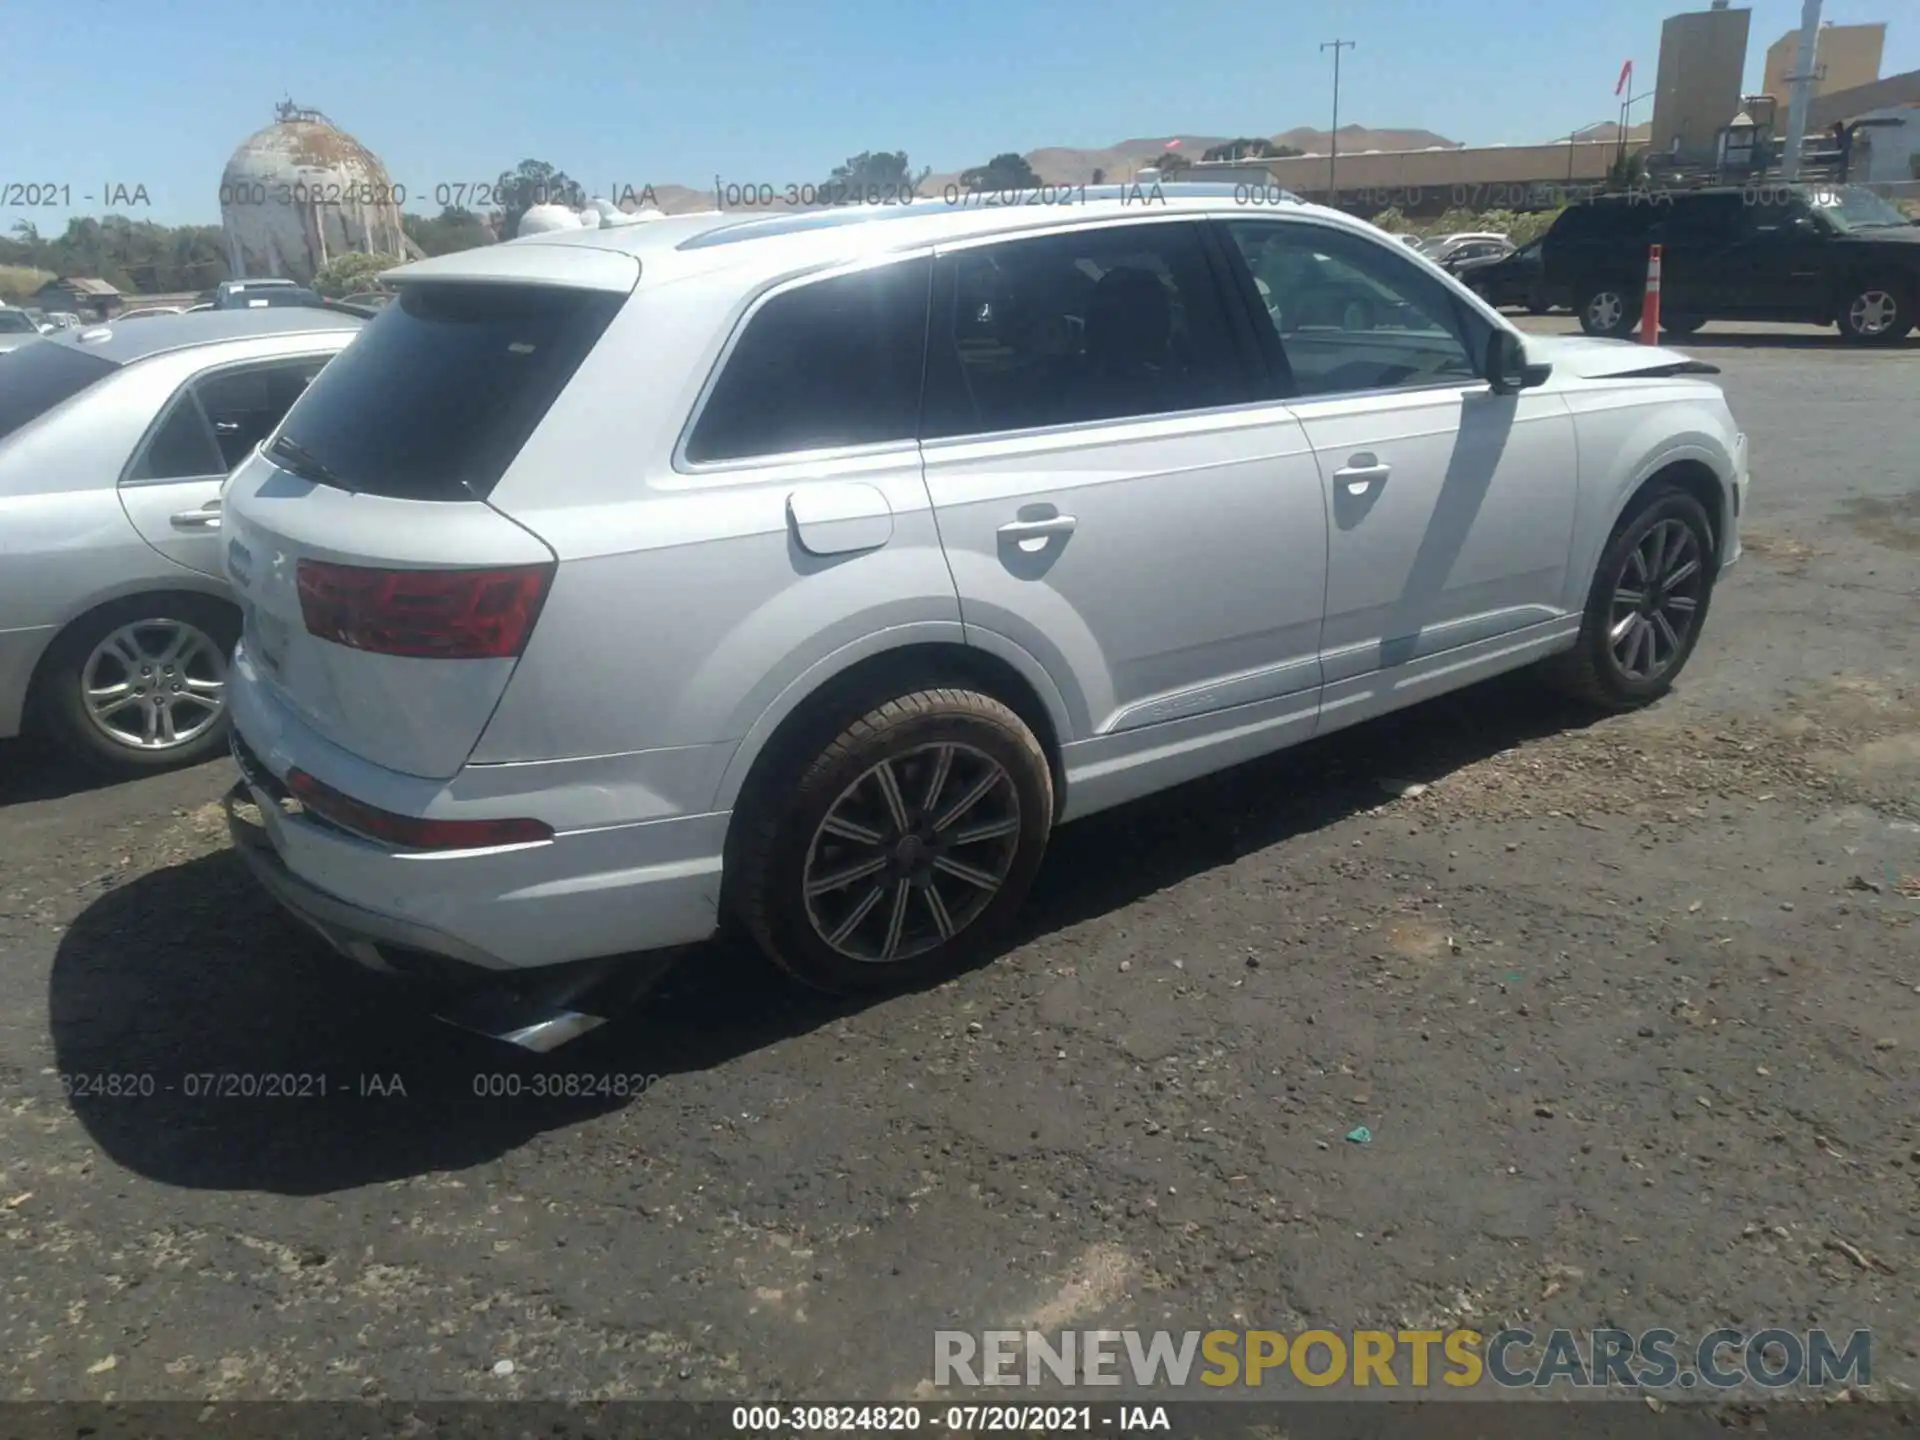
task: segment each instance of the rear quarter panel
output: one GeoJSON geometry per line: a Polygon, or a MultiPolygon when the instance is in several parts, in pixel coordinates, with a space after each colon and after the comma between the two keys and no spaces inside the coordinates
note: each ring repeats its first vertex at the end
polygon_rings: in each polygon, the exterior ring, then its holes
{"type": "Polygon", "coordinates": [[[737,776],[722,783],[735,751],[821,681],[872,651],[915,641],[963,641],[958,600],[933,519],[915,443],[779,461],[677,470],[672,459],[681,430],[731,329],[715,317],[744,309],[747,293],[719,294],[705,276],[637,290],[495,490],[491,503],[547,542],[561,562],[539,624],[471,761],[479,764],[547,761],[686,748],[689,792],[673,797],[682,808],[723,807],[737,776]],[[892,517],[885,544],[844,554],[815,556],[802,547],[789,517],[789,499],[814,484],[865,484],[882,494],[892,517]]]}

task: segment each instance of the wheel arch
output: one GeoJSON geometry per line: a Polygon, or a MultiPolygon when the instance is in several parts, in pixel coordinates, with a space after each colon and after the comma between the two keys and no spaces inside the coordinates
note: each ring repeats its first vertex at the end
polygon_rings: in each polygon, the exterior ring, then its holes
{"type": "Polygon", "coordinates": [[[34,662],[21,698],[21,719],[23,728],[36,723],[49,673],[72,635],[83,625],[109,612],[124,611],[132,615],[143,602],[182,600],[219,605],[231,615],[237,630],[241,611],[225,587],[212,584],[176,583],[157,585],[149,581],[128,583],[119,593],[94,594],[85,607],[67,616],[53,631],[34,662]]]}
{"type": "Polygon", "coordinates": [[[723,776],[714,807],[718,811],[733,810],[728,847],[744,828],[741,814],[752,807],[760,781],[809,745],[825,746],[851,716],[888,697],[934,684],[964,684],[1006,703],[1032,729],[1046,755],[1057,798],[1064,795],[1065,775],[1061,749],[1070,736],[1064,704],[1040,671],[1031,676],[1010,660],[959,638],[915,638],[876,649],[853,645],[823,660],[787,687],[743,739],[723,776]]]}
{"type": "Polygon", "coordinates": [[[1710,543],[1709,561],[1716,575],[1721,567],[1730,488],[1707,461],[1694,455],[1668,460],[1647,475],[1628,494],[1607,532],[1608,542],[1650,503],[1659,490],[1670,486],[1681,490],[1698,500],[1708,519],[1710,543]]]}

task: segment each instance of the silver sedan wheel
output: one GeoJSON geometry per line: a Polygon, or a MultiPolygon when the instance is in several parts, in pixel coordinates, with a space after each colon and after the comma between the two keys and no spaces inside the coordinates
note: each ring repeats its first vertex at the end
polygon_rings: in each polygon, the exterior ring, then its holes
{"type": "Polygon", "coordinates": [[[1864,292],[1853,299],[1848,310],[1848,327],[1854,334],[1871,337],[1882,334],[1894,324],[1900,314],[1897,298],[1885,290],[1873,289],[1864,292]]]}
{"type": "Polygon", "coordinates": [[[1602,332],[1612,332],[1620,326],[1626,313],[1624,299],[1618,292],[1603,291],[1595,293],[1589,300],[1585,317],[1590,328],[1602,332]]]}
{"type": "Polygon", "coordinates": [[[1019,795],[1011,775],[999,762],[972,746],[948,742],[922,746],[879,762],[847,787],[828,810],[810,844],[804,875],[806,911],[816,935],[841,956],[865,963],[893,963],[917,957],[943,944],[978,919],[1004,884],[1019,849],[1021,819],[1019,795]]]}
{"type": "Polygon", "coordinates": [[[188,745],[216,724],[224,711],[227,662],[223,646],[196,626],[174,618],[154,618],[126,624],[104,637],[89,655],[80,673],[85,713],[99,732],[116,743],[140,751],[164,751],[188,745]]]}
{"type": "Polygon", "coordinates": [[[1630,552],[1615,583],[1610,612],[1608,638],[1612,657],[1621,674],[1630,681],[1651,681],[1665,674],[1682,654],[1698,614],[1705,576],[1701,547],[1693,528],[1679,519],[1667,519],[1654,526],[1630,552]]]}

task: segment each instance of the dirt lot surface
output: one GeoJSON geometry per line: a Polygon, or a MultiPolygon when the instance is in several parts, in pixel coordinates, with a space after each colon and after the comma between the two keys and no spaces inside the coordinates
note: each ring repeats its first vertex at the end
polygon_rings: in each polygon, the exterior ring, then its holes
{"type": "Polygon", "coordinates": [[[854,1009],[800,995],[738,947],[708,946],[640,1011],[544,1063],[520,1061],[423,1019],[274,911],[231,856],[215,806],[226,766],[96,789],[18,744],[0,751],[0,1372],[14,1397],[899,1397],[928,1379],[935,1327],[1453,1325],[1873,1328],[1876,1385],[1920,1380],[1920,410],[1920,347],[1861,354],[1822,338],[1712,328],[1689,347],[1716,362],[1754,444],[1747,559],[1726,581],[1681,690],[1649,712],[1597,723],[1542,699],[1525,679],[1503,681],[1061,831],[1016,947],[996,964],[928,993],[854,1009]],[[637,1097],[483,1098],[488,1075],[656,1076],[637,1097]],[[189,1075],[325,1076],[327,1099],[197,1098],[189,1075]],[[60,1076],[129,1076],[148,1096],[67,1098],[60,1076]]]}

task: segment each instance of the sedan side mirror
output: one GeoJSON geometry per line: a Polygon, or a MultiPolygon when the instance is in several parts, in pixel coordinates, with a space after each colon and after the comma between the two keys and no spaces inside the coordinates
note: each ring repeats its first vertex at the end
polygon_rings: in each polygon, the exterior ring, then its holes
{"type": "Polygon", "coordinates": [[[1542,362],[1529,362],[1522,339],[1510,331],[1496,327],[1489,338],[1484,374],[1494,394],[1510,394],[1544,384],[1552,373],[1552,365],[1542,362]]]}

